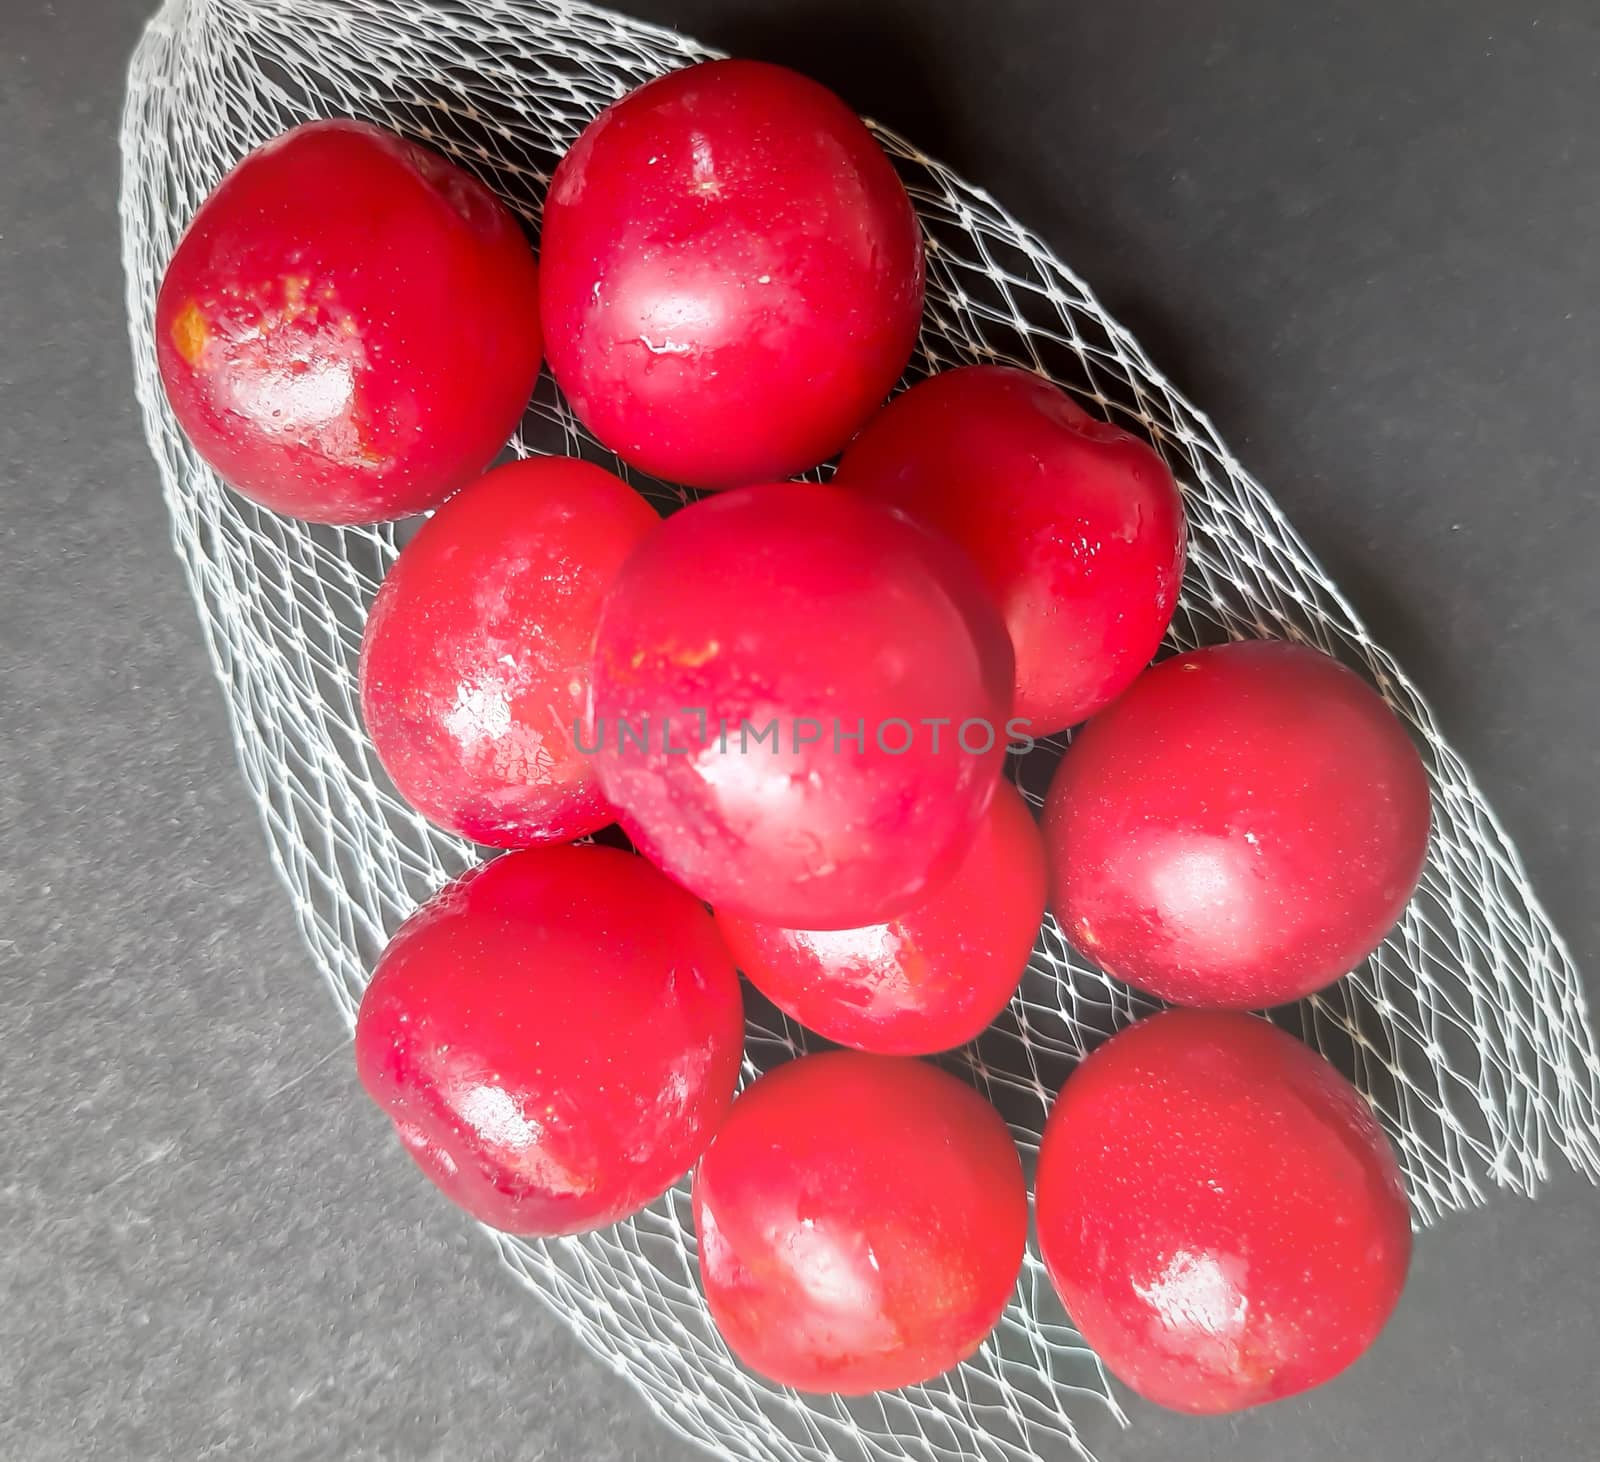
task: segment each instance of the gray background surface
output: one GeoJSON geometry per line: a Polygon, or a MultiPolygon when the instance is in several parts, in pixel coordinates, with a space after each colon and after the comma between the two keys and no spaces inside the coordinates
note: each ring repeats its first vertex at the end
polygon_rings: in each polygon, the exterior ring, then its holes
{"type": "MultiPolygon", "coordinates": [[[[606,1462],[694,1457],[497,1269],[484,1242],[430,1193],[359,1094],[332,1009],[304,959],[233,760],[132,404],[114,214],[121,72],[151,0],[0,0],[0,1162],[0,1459],[360,1458],[606,1462]]],[[[899,0],[632,0],[633,9],[722,45],[807,67],[996,194],[1079,269],[1217,424],[1419,680],[1524,850],[1534,880],[1584,968],[1600,968],[1596,549],[1600,549],[1600,13],[1590,0],[1292,5],[1280,0],[899,0]]],[[[1104,1439],[1107,1460],[1590,1459],[1600,1456],[1600,1199],[1561,1171],[1536,1204],[1507,1195],[1424,1236],[1401,1310],[1368,1359],[1320,1393],[1231,1421],[1191,1422],[1134,1405],[1134,1430],[1104,1439]]]]}

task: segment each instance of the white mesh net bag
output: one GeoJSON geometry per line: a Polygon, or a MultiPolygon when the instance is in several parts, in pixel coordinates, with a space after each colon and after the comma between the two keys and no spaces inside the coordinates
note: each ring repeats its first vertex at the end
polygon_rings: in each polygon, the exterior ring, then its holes
{"type": "MultiPolygon", "coordinates": [[[[138,393],[186,573],[229,704],[238,753],[313,958],[349,1023],[384,937],[437,885],[476,860],[477,850],[431,828],[395,797],[363,740],[354,679],[363,614],[397,548],[396,528],[328,530],[277,517],[227,492],[176,429],[156,376],[151,319],[158,280],[184,225],[208,191],[243,153],[295,122],[326,115],[367,116],[442,150],[484,179],[530,220],[561,151],[604,104],[655,74],[711,54],[674,34],[564,0],[169,0],[135,54],[123,126],[123,242],[138,393]]],[[[1480,1200],[1492,1186],[1533,1193],[1556,1153],[1593,1178],[1600,1169],[1600,1070],[1577,976],[1495,818],[1403,671],[1373,641],[1264,492],[1072,272],[994,202],[897,137],[879,130],[923,217],[929,246],[929,309],[910,378],[964,362],[1006,360],[1046,372],[1097,410],[1151,438],[1184,486],[1191,530],[1190,565],[1169,648],[1247,636],[1288,636],[1333,652],[1368,675],[1415,730],[1433,783],[1436,826],[1423,886],[1399,928],[1361,970],[1288,1014],[1286,1022],[1357,1080],[1398,1145],[1418,1223],[1480,1200]]],[[[934,1383],[860,1401],[802,1397],[742,1373],[712,1328],[698,1292],[686,1183],[628,1222],[596,1235],[539,1244],[491,1235],[503,1261],[682,1433],[742,1462],[812,1459],[1018,1462],[1086,1452],[1079,1425],[1120,1413],[1102,1370],[1062,1311],[1034,1253],[998,1331],[972,1360],[934,1383]]],[[[1020,993],[989,1035],[948,1062],[997,1102],[1031,1164],[1051,1095],[1086,1049],[1151,1006],[1074,954],[1048,921],[1020,993]]],[[[512,451],[580,453],[629,474],[577,426],[545,376],[512,451]]],[[[753,1001],[747,1076],[805,1048],[804,1032],[753,1001]]],[[[1045,746],[1013,770],[1036,801],[1058,748],[1045,746]]],[[[669,505],[684,495],[633,476],[644,492],[669,505]]]]}

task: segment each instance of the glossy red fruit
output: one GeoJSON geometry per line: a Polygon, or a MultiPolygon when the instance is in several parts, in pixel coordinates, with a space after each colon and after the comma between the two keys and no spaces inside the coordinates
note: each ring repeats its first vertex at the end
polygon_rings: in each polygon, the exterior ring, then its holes
{"type": "Polygon", "coordinates": [[[1424,865],[1430,821],[1429,789],[1421,760],[1396,715],[1358,676],[1318,650],[1282,642],[1252,641],[1194,651],[1160,663],[1078,735],[1060,765],[1047,800],[1044,831],[1052,866],[1052,906],[1069,939],[1110,973],[1168,1001],[1252,1009],[1298,999],[1339,978],[1373,952],[1404,910],[1424,865]]]}
{"type": "Polygon", "coordinates": [[[1030,734],[1041,737],[1082,721],[1125,688],[1154,655],[1176,606],[1185,556],[1185,521],[1181,498],[1170,471],[1146,441],[1089,415],[1049,380],[1014,367],[972,366],[939,373],[905,392],[869,423],[845,453],[834,481],[906,510],[954,539],[973,559],[1001,606],[1017,657],[1015,714],[1031,721],[1030,734]]]}
{"type": "Polygon", "coordinates": [[[1332,1378],[1368,1349],[1395,1307],[1405,1280],[1412,1245],[1407,1203],[1396,1158],[1364,1099],[1323,1057],[1261,1019],[1238,1013],[1172,1011],[1138,1022],[1092,1053],[1066,1083],[1046,1125],[1037,1173],[1036,1216],[1042,1257],[1070,1316],[1112,1373],[1150,1401],[1191,1414],[1228,1412],[1289,1396],[1332,1378]]]}
{"type": "Polygon", "coordinates": [[[166,272],[155,309],[156,354],[169,402],[196,450],[239,492],[276,511],[321,522],[356,523],[401,517],[433,507],[484,468],[518,424],[538,375],[541,351],[535,263],[516,219],[482,184],[442,157],[367,123],[341,120],[303,124],[246,156],[197,211],[166,272]]]}
{"type": "Polygon", "coordinates": [[[592,678],[600,784],[636,845],[682,884],[727,913],[791,927],[850,928],[901,914],[958,865],[993,795],[1004,754],[1012,668],[1004,628],[971,569],[951,546],[896,513],[829,487],[800,483],[767,485],[707,498],[666,519],[626,562],[602,611],[592,678]]]}
{"type": "Polygon", "coordinates": [[[541,293],[552,370],[577,415],[604,444],[657,477],[708,488],[735,486],[788,477],[834,454],[888,394],[908,362],[920,325],[925,271],[920,229],[903,186],[878,143],[844,103],[818,83],[785,68],[748,60],[696,64],[652,81],[609,107],[582,134],[555,172],[542,220],[541,293]]]}
{"type": "Polygon", "coordinates": [[[436,824],[480,843],[507,848],[574,838],[614,820],[580,741],[585,741],[591,652],[602,599],[628,553],[658,521],[655,511],[625,483],[594,465],[568,458],[540,458],[501,466],[451,498],[407,545],[383,582],[366,625],[360,667],[361,704],[368,735],[400,793],[436,824]]]}
{"type": "Polygon", "coordinates": [[[712,1318],[736,1357],[768,1379],[809,1392],[859,1394],[917,1384],[950,1369],[973,1353],[998,1321],[1016,1285],[1026,1238],[1027,1202],[1021,1166],[1008,1130],[993,1108],[957,1078],[919,1061],[832,1051],[802,1058],[772,1070],[742,1094],[696,1171],[692,1196],[702,1278],[712,1318]]]}
{"type": "Polygon", "coordinates": [[[443,1192],[480,1221],[507,1232],[540,1236],[580,1232],[616,1222],[650,1202],[690,1167],[715,1132],[731,1101],[742,1053],[742,1006],[737,975],[705,909],[640,858],[608,847],[584,845],[541,848],[505,855],[449,885],[402,926],[383,953],[359,1010],[355,1045],[358,1074],[369,1095],[388,1113],[412,1158],[443,1192]]]}
{"type": "Polygon", "coordinates": [[[1046,871],[1042,843],[1033,816],[1020,794],[1003,780],[958,869],[913,909],[885,923],[838,931],[795,930],[755,923],[717,910],[717,923],[739,968],[766,997],[797,1021],[831,1041],[861,1050],[896,1055],[931,1054],[972,1041],[990,1024],[1016,990],[1035,942],[1045,905],[1046,871]]]}

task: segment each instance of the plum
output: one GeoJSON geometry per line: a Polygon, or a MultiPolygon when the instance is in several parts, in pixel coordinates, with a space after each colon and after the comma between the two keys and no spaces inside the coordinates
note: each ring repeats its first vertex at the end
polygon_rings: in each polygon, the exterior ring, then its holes
{"type": "Polygon", "coordinates": [[[921,231],[904,188],[880,146],[853,112],[825,87],[784,67],[732,59],[700,63],[658,78],[615,102],[587,127],[557,168],[546,202],[541,239],[541,295],[552,370],[578,417],[606,446],[658,478],[717,489],[787,477],[834,454],[883,400],[907,364],[919,327],[925,287],[921,231]]]}
{"type": "Polygon", "coordinates": [[[246,156],[200,206],[166,270],[156,304],[155,333],[159,370],[173,411],[196,450],[236,491],[275,511],[325,523],[348,524],[396,518],[429,509],[483,470],[518,424],[539,372],[541,349],[536,265],[518,222],[486,187],[443,157],[368,123],[337,119],[300,125],[246,156]]]}
{"type": "Polygon", "coordinates": [[[1110,973],[1169,1002],[1252,1009],[1301,998],[1339,978],[1372,953],[1402,913],[1424,868],[1430,821],[1429,785],[1419,755],[1392,709],[1356,675],[1322,652],[1286,642],[1246,641],[1189,652],[1156,665],[1078,734],[1054,775],[1043,824],[1053,879],[1052,906],[1069,940],[1110,973]]]}
{"type": "Polygon", "coordinates": [[[628,553],[658,521],[655,511],[625,483],[594,465],[568,458],[542,458],[503,465],[449,499],[406,546],[380,587],[366,626],[359,669],[363,718],[380,759],[404,797],[438,825],[482,844],[511,847],[575,838],[613,821],[588,756],[580,750],[588,708],[590,657],[602,599],[628,553]]]}
{"type": "Polygon", "coordinates": [[[852,928],[900,914],[958,865],[993,795],[1005,751],[1013,663],[1003,624],[972,569],[951,546],[901,515],[830,486],[795,483],[763,485],[711,496],[667,518],[628,558],[602,608],[592,680],[595,759],[603,791],[637,847],[682,884],[726,913],[787,927],[852,928]]]}
{"type": "Polygon", "coordinates": [[[1369,1348],[1398,1302],[1412,1250],[1408,1208],[1396,1157],[1362,1096],[1320,1055],[1262,1019],[1238,1012],[1168,1011],[1132,1025],[1091,1054],[1069,1078],[1046,1123],[1037,1173],[1036,1216],[1043,1261],[1073,1321],[1113,1374],[1155,1404],[1190,1413],[1226,1413],[1282,1398],[1326,1382],[1369,1348]]]}
{"type": "Polygon", "coordinates": [[[742,1003],[737,974],[705,908],[632,853],[597,845],[564,845],[508,853],[449,885],[401,926],[384,951],[359,1009],[355,1045],[358,1076],[421,1169],[446,1195],[484,1224],[522,1236],[569,1234],[613,1224],[650,1202],[693,1165],[728,1110],[742,1058],[742,1003]]]}
{"type": "Polygon", "coordinates": [[[976,1039],[1016,991],[1033,947],[1045,906],[1046,867],[1040,834],[1025,801],[1009,783],[1002,782],[958,869],[914,908],[887,922],[850,930],[828,931],[787,929],[754,923],[717,910],[716,919],[736,963],[757,988],[787,1014],[832,1042],[861,1050],[896,1055],[932,1054],[976,1039]]]}
{"type": "Polygon", "coordinates": [[[1109,702],[1149,663],[1173,615],[1183,571],[1186,535],[1182,501],[1170,470],[1147,442],[1088,414],[1050,380],[1015,367],[980,365],[944,371],[910,388],[868,423],[844,454],[834,481],[906,510],[950,537],[969,553],[1000,604],[1015,648],[1017,672],[1014,712],[1037,738],[1076,724],[1109,702]]]}
{"type": "Polygon", "coordinates": [[[702,1279],[712,1319],[737,1358],[768,1379],[809,1392],[860,1394],[921,1383],[971,1356],[997,1323],[1018,1279],[1026,1238],[1027,1199],[1019,1156],[1002,1119],[977,1093],[949,1074],[915,1060],[832,1051],[802,1058],[772,1070],[741,1095],[695,1172],[692,1197],[702,1279]]]}

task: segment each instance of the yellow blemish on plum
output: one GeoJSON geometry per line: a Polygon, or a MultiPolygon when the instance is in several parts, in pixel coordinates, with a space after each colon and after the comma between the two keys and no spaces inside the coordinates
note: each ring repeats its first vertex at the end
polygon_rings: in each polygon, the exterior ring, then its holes
{"type": "Polygon", "coordinates": [[[659,660],[662,664],[685,668],[699,668],[714,658],[721,651],[720,641],[710,640],[698,648],[685,649],[669,644],[650,649],[640,649],[633,654],[630,661],[631,669],[638,670],[649,660],[659,660]]]}
{"type": "Polygon", "coordinates": [[[899,936],[897,955],[907,989],[914,992],[924,990],[933,980],[933,970],[926,955],[913,941],[901,926],[890,926],[896,928],[899,936]]]}
{"type": "Polygon", "coordinates": [[[283,301],[278,324],[292,324],[308,318],[313,324],[320,323],[323,311],[322,301],[310,297],[312,279],[308,274],[285,275],[282,281],[283,301]]]}
{"type": "Polygon", "coordinates": [[[392,454],[376,446],[369,435],[373,424],[362,413],[357,412],[352,421],[355,439],[355,458],[361,465],[371,468],[383,468],[391,464],[392,454]]]}
{"type": "Polygon", "coordinates": [[[198,367],[211,337],[210,328],[197,302],[190,300],[174,319],[170,331],[172,342],[182,358],[192,367],[198,367]]]}
{"type": "Polygon", "coordinates": [[[698,668],[714,658],[720,652],[720,642],[711,640],[699,649],[680,651],[673,659],[679,666],[687,668],[698,668]]]}

